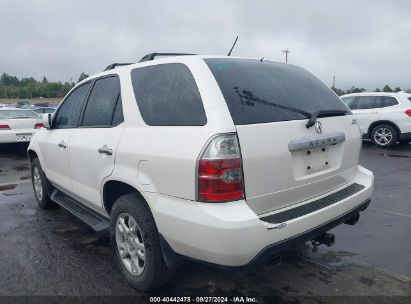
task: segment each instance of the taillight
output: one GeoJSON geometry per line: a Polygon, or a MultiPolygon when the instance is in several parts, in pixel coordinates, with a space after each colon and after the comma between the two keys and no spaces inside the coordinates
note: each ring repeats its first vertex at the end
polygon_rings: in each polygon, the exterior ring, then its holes
{"type": "Polygon", "coordinates": [[[410,117],[411,117],[411,109],[407,109],[406,111],[405,109],[405,114],[410,117]]]}
{"type": "Polygon", "coordinates": [[[197,200],[205,202],[218,202],[238,200],[244,198],[243,183],[243,175],[241,163],[241,158],[238,140],[235,134],[230,133],[216,136],[210,141],[202,153],[198,161],[198,180],[197,189],[198,187],[197,200]]]}
{"type": "Polygon", "coordinates": [[[34,129],[38,129],[43,127],[45,125],[42,123],[37,123],[34,125],[34,129]]]}
{"type": "Polygon", "coordinates": [[[0,125],[0,130],[10,130],[11,129],[9,125],[0,125]]]}

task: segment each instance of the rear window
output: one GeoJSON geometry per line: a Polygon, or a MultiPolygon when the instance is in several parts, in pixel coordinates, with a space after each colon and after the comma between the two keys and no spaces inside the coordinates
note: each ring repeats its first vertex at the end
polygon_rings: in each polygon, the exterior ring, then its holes
{"type": "Polygon", "coordinates": [[[213,74],[223,94],[235,124],[240,125],[306,119],[306,115],[302,114],[301,110],[309,113],[321,110],[342,110],[351,113],[335,93],[314,76],[305,70],[296,66],[268,61],[259,62],[259,60],[226,58],[222,59],[213,58],[204,60],[213,74]]]}
{"type": "Polygon", "coordinates": [[[383,96],[382,99],[382,103],[383,107],[387,107],[391,106],[399,104],[398,103],[398,102],[396,98],[387,96],[383,96]]]}
{"type": "Polygon", "coordinates": [[[354,102],[352,109],[358,109],[356,110],[363,109],[368,109],[381,108],[382,106],[382,100],[381,96],[358,96],[354,102]]]}
{"type": "Polygon", "coordinates": [[[0,110],[0,119],[11,119],[30,118],[39,118],[39,116],[37,114],[30,110],[0,110]]]}
{"type": "Polygon", "coordinates": [[[153,126],[201,126],[206,124],[207,120],[200,95],[194,79],[189,69],[185,65],[177,63],[170,63],[134,69],[131,73],[132,82],[136,100],[143,119],[146,124],[153,126]]]}

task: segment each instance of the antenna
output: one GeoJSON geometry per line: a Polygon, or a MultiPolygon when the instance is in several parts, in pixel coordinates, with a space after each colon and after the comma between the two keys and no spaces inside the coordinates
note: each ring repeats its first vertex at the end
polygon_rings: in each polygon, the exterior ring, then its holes
{"type": "Polygon", "coordinates": [[[230,56],[237,42],[238,38],[238,36],[237,36],[229,52],[227,56],[230,56]]]}

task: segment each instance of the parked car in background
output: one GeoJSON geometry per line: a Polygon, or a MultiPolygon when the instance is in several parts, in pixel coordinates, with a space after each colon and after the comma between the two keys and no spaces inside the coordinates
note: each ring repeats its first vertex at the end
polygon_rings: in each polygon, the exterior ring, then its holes
{"type": "Polygon", "coordinates": [[[32,104],[24,104],[26,105],[22,105],[22,106],[18,108],[23,109],[28,109],[32,110],[36,107],[32,104]]]}
{"type": "Polygon", "coordinates": [[[156,60],[152,54],[147,61],[120,67],[116,64],[76,85],[67,95],[50,122],[45,120],[45,127],[35,134],[27,151],[31,162],[33,188],[39,207],[46,209],[58,203],[98,231],[109,229],[113,251],[120,270],[131,285],[138,289],[149,290],[162,286],[170,279],[172,272],[186,258],[232,267],[277,261],[280,253],[311,240],[316,244],[332,245],[335,236],[326,232],[343,223],[354,225],[369,204],[373,186],[373,173],[358,164],[361,147],[361,134],[352,113],[330,89],[309,72],[293,65],[257,59],[201,56],[176,56],[156,60]]]}
{"type": "Polygon", "coordinates": [[[391,147],[399,141],[411,141],[411,94],[407,94],[402,92],[398,93],[372,92],[367,93],[357,93],[344,95],[340,97],[344,102],[352,111],[358,121],[364,139],[370,139],[377,146],[383,148],[391,147]]]}
{"type": "Polygon", "coordinates": [[[43,117],[44,116],[50,113],[51,114],[53,114],[55,112],[56,108],[50,107],[40,107],[38,108],[34,108],[33,111],[38,114],[38,115],[43,117]]]}
{"type": "Polygon", "coordinates": [[[34,112],[30,110],[4,108],[0,110],[0,143],[28,142],[30,141],[32,137],[34,132],[43,126],[42,118],[34,112]]]}
{"type": "Polygon", "coordinates": [[[39,103],[35,103],[34,106],[35,107],[50,107],[50,104],[47,102],[37,102],[39,103]]]}

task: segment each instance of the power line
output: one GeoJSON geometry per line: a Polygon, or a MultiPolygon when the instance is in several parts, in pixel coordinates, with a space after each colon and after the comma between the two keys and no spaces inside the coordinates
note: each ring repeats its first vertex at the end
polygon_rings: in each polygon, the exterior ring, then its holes
{"type": "Polygon", "coordinates": [[[387,30],[387,28],[400,25],[408,22],[411,20],[410,16],[406,18],[399,21],[389,23],[381,25],[368,28],[354,32],[353,32],[332,37],[331,39],[320,41],[315,42],[310,44],[310,46],[316,46],[324,44],[330,42],[328,41],[333,41],[342,39],[353,36],[361,35],[363,34],[377,32],[387,30]]]}

